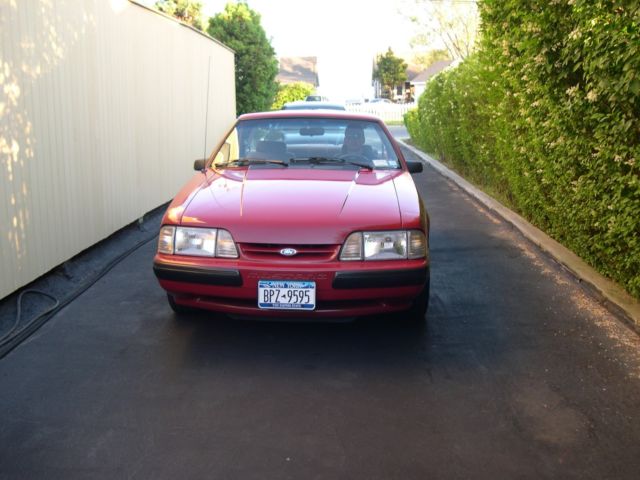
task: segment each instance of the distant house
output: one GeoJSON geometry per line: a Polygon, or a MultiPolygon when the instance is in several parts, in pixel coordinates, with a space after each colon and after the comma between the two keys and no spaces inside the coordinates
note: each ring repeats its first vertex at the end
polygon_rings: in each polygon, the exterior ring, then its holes
{"type": "MultiPolygon", "coordinates": [[[[450,66],[454,62],[451,60],[443,60],[435,62],[425,69],[421,69],[418,65],[409,62],[406,71],[407,81],[402,84],[397,84],[392,93],[391,100],[397,103],[411,103],[416,101],[426,88],[426,83],[435,75],[450,66]]],[[[381,97],[383,89],[382,86],[378,80],[372,80],[372,86],[374,87],[375,97],[381,97]]],[[[374,69],[375,67],[375,59],[374,61],[374,69]]]]}
{"type": "Polygon", "coordinates": [[[452,64],[453,60],[441,60],[433,63],[426,69],[414,76],[410,78],[410,84],[413,91],[413,96],[416,101],[426,88],[426,83],[437,74],[444,70],[452,64]]]}
{"type": "MultiPolygon", "coordinates": [[[[409,86],[405,83],[396,85],[392,91],[389,99],[394,102],[403,103],[405,99],[406,88],[409,86]]],[[[384,88],[382,84],[378,79],[372,78],[372,83],[374,98],[379,98],[386,97],[387,93],[384,92],[384,88]]],[[[406,71],[407,79],[411,78],[419,72],[419,68],[407,62],[408,64],[406,71]]],[[[378,57],[374,57],[372,64],[372,71],[376,72],[378,57]]],[[[402,56],[399,58],[407,58],[402,56]]]]}
{"type": "Polygon", "coordinates": [[[279,72],[276,78],[277,81],[284,84],[296,82],[305,82],[311,84],[317,88],[319,85],[319,78],[317,68],[317,57],[282,57],[279,61],[279,72]]]}

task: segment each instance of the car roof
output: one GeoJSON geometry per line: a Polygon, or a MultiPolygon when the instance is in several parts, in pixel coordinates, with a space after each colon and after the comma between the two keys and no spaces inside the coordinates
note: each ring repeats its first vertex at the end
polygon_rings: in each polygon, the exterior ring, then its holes
{"type": "Polygon", "coordinates": [[[309,110],[284,110],[261,112],[243,114],[237,118],[240,120],[275,119],[282,118],[333,118],[349,120],[358,120],[375,122],[380,123],[382,122],[380,118],[374,115],[337,110],[328,110],[313,109],[309,110]]]}

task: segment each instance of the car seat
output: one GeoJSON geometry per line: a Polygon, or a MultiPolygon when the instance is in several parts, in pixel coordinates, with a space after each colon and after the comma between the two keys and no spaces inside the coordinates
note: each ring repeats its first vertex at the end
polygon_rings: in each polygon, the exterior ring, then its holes
{"type": "Polygon", "coordinates": [[[288,161],[292,156],[287,150],[285,142],[268,140],[261,140],[256,143],[255,151],[251,156],[251,158],[255,158],[288,161]]]}

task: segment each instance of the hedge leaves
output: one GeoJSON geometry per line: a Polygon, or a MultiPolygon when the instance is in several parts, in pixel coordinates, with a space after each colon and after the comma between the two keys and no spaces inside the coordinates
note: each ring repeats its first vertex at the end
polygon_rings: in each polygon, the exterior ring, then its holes
{"type": "Polygon", "coordinates": [[[418,109],[408,113],[405,120],[412,138],[419,146],[435,154],[475,181],[485,186],[603,273],[624,285],[632,295],[640,298],[640,8],[635,0],[486,0],[480,5],[483,37],[478,51],[454,69],[444,72],[431,81],[419,101],[418,109]]]}

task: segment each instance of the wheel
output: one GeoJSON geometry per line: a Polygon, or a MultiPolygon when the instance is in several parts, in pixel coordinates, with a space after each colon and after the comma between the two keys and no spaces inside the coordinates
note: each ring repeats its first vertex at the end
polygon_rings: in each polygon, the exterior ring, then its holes
{"type": "Polygon", "coordinates": [[[169,304],[171,308],[177,315],[191,313],[195,310],[193,308],[184,306],[176,303],[174,298],[172,294],[167,293],[167,299],[169,304]]]}
{"type": "Polygon", "coordinates": [[[414,324],[422,324],[426,323],[426,316],[429,302],[430,286],[430,281],[428,277],[426,283],[423,289],[415,300],[411,308],[406,313],[408,321],[414,324]]]}

